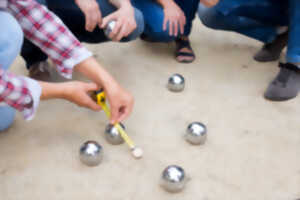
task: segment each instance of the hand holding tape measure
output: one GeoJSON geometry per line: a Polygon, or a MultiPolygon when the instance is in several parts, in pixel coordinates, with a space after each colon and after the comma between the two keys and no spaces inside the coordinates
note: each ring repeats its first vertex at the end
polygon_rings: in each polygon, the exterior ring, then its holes
{"type": "MultiPolygon", "coordinates": [[[[129,147],[133,156],[138,159],[142,157],[143,153],[142,149],[141,149],[137,147],[136,146],[132,140],[125,131],[120,125],[121,124],[118,123],[114,124],[115,127],[119,132],[121,136],[129,147]]],[[[106,99],[105,94],[103,89],[96,91],[92,94],[92,98],[96,101],[98,105],[100,105],[108,118],[110,118],[111,114],[110,110],[106,103],[106,99]]]]}

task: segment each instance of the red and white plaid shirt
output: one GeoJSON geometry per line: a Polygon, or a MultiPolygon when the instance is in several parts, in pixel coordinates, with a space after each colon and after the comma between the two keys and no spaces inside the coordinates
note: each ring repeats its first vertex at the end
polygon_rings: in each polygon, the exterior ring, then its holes
{"type": "MultiPolygon", "coordinates": [[[[32,41],[32,42],[43,50],[55,64],[59,73],[66,78],[71,78],[73,67],[93,54],[83,47],[80,43],[66,27],[61,20],[57,17],[45,7],[32,0],[8,0],[8,9],[15,17],[24,31],[25,37],[32,41]]],[[[31,119],[34,114],[39,102],[41,91],[39,84],[34,80],[23,77],[13,75],[1,69],[1,60],[0,63],[0,103],[3,102],[23,112],[25,119],[31,119]]]]}

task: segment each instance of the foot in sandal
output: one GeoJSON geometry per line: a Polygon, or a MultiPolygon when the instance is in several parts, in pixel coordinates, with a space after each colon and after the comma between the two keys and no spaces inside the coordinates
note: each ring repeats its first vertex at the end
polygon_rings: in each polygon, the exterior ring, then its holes
{"type": "Polygon", "coordinates": [[[178,62],[183,63],[190,63],[194,61],[195,59],[195,55],[192,48],[190,44],[189,38],[187,37],[181,37],[175,40],[176,46],[175,57],[178,62]]]}

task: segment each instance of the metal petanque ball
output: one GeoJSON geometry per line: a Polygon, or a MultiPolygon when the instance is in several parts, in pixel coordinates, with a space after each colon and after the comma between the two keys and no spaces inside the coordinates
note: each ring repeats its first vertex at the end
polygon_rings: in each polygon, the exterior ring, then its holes
{"type": "Polygon", "coordinates": [[[167,85],[169,90],[173,92],[180,92],[184,90],[185,86],[185,80],[183,76],[179,74],[175,74],[171,76],[168,81],[168,85],[167,85]]]}
{"type": "Polygon", "coordinates": [[[190,124],[189,125],[187,128],[185,138],[189,143],[196,145],[204,144],[206,140],[207,136],[207,129],[205,125],[199,122],[194,122],[190,124]]]}
{"type": "Polygon", "coordinates": [[[79,154],[80,158],[80,161],[84,164],[88,166],[95,166],[99,165],[102,160],[103,156],[103,149],[101,145],[94,141],[87,141],[81,146],[79,154]]]}
{"type": "Polygon", "coordinates": [[[188,179],[185,174],[185,172],[183,168],[179,166],[175,165],[170,165],[163,171],[161,179],[161,185],[166,191],[174,193],[179,192],[183,190],[188,179]]]}
{"type": "Polygon", "coordinates": [[[112,31],[114,28],[116,24],[116,21],[110,21],[107,25],[107,26],[104,31],[105,34],[107,38],[111,38],[109,36],[112,31]]]}
{"type": "MultiPolygon", "coordinates": [[[[109,124],[108,124],[105,129],[105,138],[110,144],[117,145],[124,143],[124,141],[119,132],[114,126],[115,125],[109,124]]],[[[120,125],[124,130],[125,128],[125,127],[121,122],[120,125]]]]}

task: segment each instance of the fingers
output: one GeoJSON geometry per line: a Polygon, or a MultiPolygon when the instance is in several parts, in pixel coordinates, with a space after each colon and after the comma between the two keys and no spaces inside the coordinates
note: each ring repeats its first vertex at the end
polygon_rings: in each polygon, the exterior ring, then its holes
{"type": "Polygon", "coordinates": [[[112,111],[111,117],[111,121],[110,122],[114,124],[115,123],[121,122],[122,121],[126,119],[132,111],[133,106],[131,105],[126,105],[128,106],[123,106],[116,109],[115,108],[115,112],[112,111]]]}
{"type": "Polygon", "coordinates": [[[124,107],[124,108],[119,111],[121,111],[120,114],[118,121],[122,121],[126,119],[130,114],[132,112],[133,106],[134,105],[130,105],[126,107],[124,107]]]}
{"type": "Polygon", "coordinates": [[[99,111],[101,110],[101,106],[100,106],[94,101],[92,99],[87,93],[85,93],[82,98],[83,105],[81,106],[83,106],[90,109],[95,111],[99,111]]]}
{"type": "Polygon", "coordinates": [[[169,35],[172,36],[173,36],[173,22],[169,20],[168,23],[169,21],[169,35]]]}
{"type": "Polygon", "coordinates": [[[95,6],[90,9],[87,9],[87,11],[85,13],[86,27],[85,27],[87,31],[92,32],[99,23],[100,25],[102,20],[101,17],[101,13],[98,6],[97,5],[93,5],[95,6]]]}
{"type": "Polygon", "coordinates": [[[116,21],[116,23],[113,29],[109,35],[109,39],[110,37],[113,41],[117,41],[119,31],[120,31],[122,25],[119,20],[118,22],[116,19],[117,17],[116,13],[109,15],[104,18],[102,22],[101,28],[103,28],[103,29],[107,27],[108,23],[111,21],[116,21]]]}
{"type": "Polygon", "coordinates": [[[163,31],[166,31],[167,29],[167,24],[168,20],[165,16],[164,18],[163,25],[163,31]]]}
{"type": "Polygon", "coordinates": [[[121,19],[116,19],[119,17],[115,14],[113,14],[104,18],[102,23],[101,28],[105,28],[109,22],[113,20],[117,22],[116,23],[114,27],[109,36],[112,40],[113,41],[119,41],[123,38],[129,35],[132,30],[129,28],[133,26],[128,22],[121,19]]]}
{"type": "Polygon", "coordinates": [[[115,13],[111,14],[103,18],[101,26],[102,30],[103,29],[107,26],[109,22],[115,19],[115,13]]]}
{"type": "Polygon", "coordinates": [[[184,29],[186,22],[186,18],[185,17],[181,20],[180,21],[180,25],[179,23],[180,27],[180,32],[182,36],[184,33],[184,29]]]}
{"type": "Polygon", "coordinates": [[[100,89],[98,85],[94,83],[83,83],[83,87],[84,93],[82,99],[83,97],[82,102],[83,100],[83,106],[91,109],[95,111],[97,111],[101,110],[101,106],[100,106],[90,97],[89,92],[94,91],[96,91],[100,89]]]}
{"type": "Polygon", "coordinates": [[[114,42],[115,41],[119,41],[124,37],[128,36],[128,32],[126,24],[125,26],[124,24],[121,28],[121,29],[115,38],[114,42]]]}
{"type": "Polygon", "coordinates": [[[95,91],[99,90],[100,88],[97,84],[93,83],[84,83],[85,85],[85,90],[86,92],[95,91]]]}
{"type": "Polygon", "coordinates": [[[119,34],[122,28],[122,22],[118,21],[117,21],[115,26],[111,32],[109,36],[113,41],[118,41],[118,32],[119,34]]]}
{"type": "Polygon", "coordinates": [[[111,109],[111,114],[110,123],[113,124],[120,122],[118,120],[119,111],[119,107],[117,106],[112,106],[111,109]]]}
{"type": "Polygon", "coordinates": [[[98,16],[99,14],[98,19],[99,17],[98,24],[99,29],[100,28],[102,24],[102,14],[100,10],[100,7],[99,9],[98,16]]]}
{"type": "MultiPolygon", "coordinates": [[[[173,24],[174,24],[173,28],[174,26],[174,36],[177,37],[178,33],[178,23],[176,20],[173,24]]],[[[180,22],[179,21],[179,23],[180,23],[180,22]]]]}
{"type": "Polygon", "coordinates": [[[169,35],[172,36],[176,37],[180,34],[184,34],[184,27],[186,23],[186,18],[184,12],[175,4],[173,4],[173,6],[167,9],[164,9],[164,16],[163,27],[163,31],[166,31],[168,26],[169,29],[169,35]]]}

